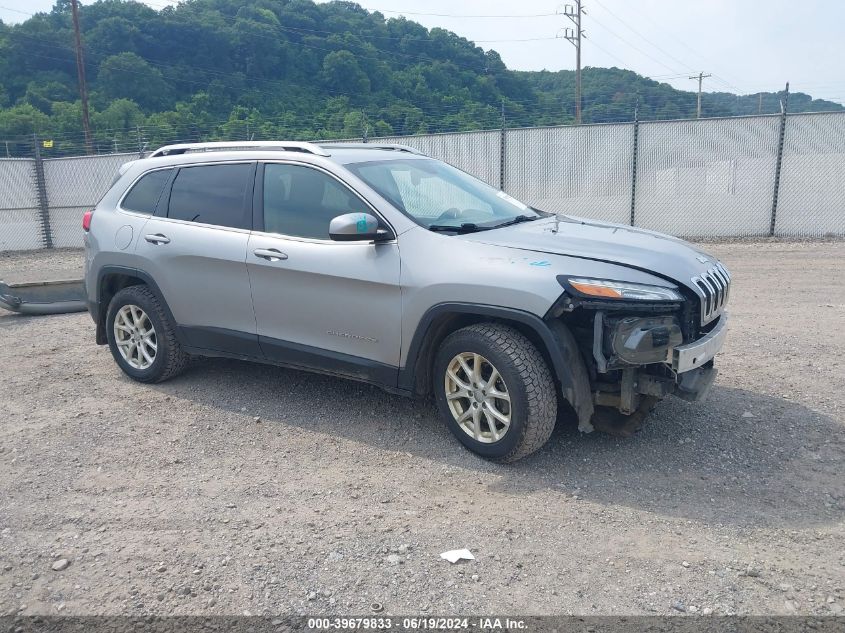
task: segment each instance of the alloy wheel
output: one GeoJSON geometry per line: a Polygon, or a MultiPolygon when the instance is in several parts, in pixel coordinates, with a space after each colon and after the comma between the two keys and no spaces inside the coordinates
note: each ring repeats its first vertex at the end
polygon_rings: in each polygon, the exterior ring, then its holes
{"type": "Polygon", "coordinates": [[[444,384],[447,403],[458,427],[478,442],[491,443],[500,441],[509,430],[511,423],[511,404],[509,391],[501,374],[489,360],[477,353],[465,352],[458,354],[449,362],[444,379],[444,384]]]}
{"type": "Polygon", "coordinates": [[[139,307],[135,305],[124,305],[115,316],[113,329],[117,348],[122,357],[132,368],[142,370],[149,368],[155,360],[157,351],[157,338],[154,326],[148,315],[139,307]]]}

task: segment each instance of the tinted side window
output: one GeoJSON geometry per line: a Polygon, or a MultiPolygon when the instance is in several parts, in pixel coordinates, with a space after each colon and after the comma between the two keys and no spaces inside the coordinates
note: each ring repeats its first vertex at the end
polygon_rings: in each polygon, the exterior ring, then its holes
{"type": "Polygon", "coordinates": [[[144,175],[135,184],[124,199],[121,205],[124,209],[142,213],[154,214],[156,205],[164,187],[168,181],[172,173],[172,169],[164,169],[151,172],[144,175]]]}
{"type": "Polygon", "coordinates": [[[235,228],[251,228],[251,223],[247,217],[246,192],[253,170],[252,164],[236,164],[232,165],[215,165],[181,168],[174,181],[169,199],[168,217],[183,220],[235,228]]]}
{"type": "Polygon", "coordinates": [[[285,235],[329,240],[329,224],[334,217],[348,213],[359,212],[370,213],[369,209],[360,198],[335,179],[315,169],[297,165],[267,164],[264,173],[263,206],[265,231],[285,235]]]}

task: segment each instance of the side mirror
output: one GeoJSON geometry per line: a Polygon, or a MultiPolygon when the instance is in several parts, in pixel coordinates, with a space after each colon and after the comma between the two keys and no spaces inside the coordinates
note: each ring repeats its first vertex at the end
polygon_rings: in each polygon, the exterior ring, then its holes
{"type": "Polygon", "coordinates": [[[329,235],[332,240],[339,241],[380,241],[388,238],[389,232],[378,228],[378,219],[368,213],[349,213],[333,218],[330,223],[329,235]]]}

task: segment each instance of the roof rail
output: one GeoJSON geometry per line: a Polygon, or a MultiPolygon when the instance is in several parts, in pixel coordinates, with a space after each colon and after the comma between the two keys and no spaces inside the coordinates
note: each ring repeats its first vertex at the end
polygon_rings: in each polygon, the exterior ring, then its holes
{"type": "Polygon", "coordinates": [[[289,151],[308,153],[320,156],[330,156],[329,153],[316,144],[304,142],[272,141],[221,141],[219,142],[191,143],[169,145],[161,147],[150,154],[149,158],[177,155],[192,152],[259,149],[289,151]]]}
{"type": "Polygon", "coordinates": [[[320,147],[329,148],[363,149],[384,150],[389,150],[401,152],[405,152],[417,155],[425,155],[424,153],[410,146],[399,144],[383,143],[365,143],[343,142],[328,142],[326,143],[320,143],[320,147]]]}

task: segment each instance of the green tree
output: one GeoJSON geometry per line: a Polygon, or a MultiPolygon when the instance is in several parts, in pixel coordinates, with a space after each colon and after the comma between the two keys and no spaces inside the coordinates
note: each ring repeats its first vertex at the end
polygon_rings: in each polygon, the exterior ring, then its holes
{"type": "Polygon", "coordinates": [[[18,137],[28,137],[35,133],[48,132],[50,121],[48,116],[28,103],[23,103],[4,110],[0,110],[0,137],[7,139],[18,137]]]}
{"type": "Polygon", "coordinates": [[[353,101],[360,102],[370,91],[370,80],[359,66],[355,56],[347,50],[342,50],[327,54],[323,60],[322,75],[323,84],[333,93],[347,96],[353,101]]]}
{"type": "Polygon", "coordinates": [[[97,89],[108,99],[118,99],[125,98],[134,101],[141,107],[148,110],[155,110],[166,104],[168,100],[169,87],[160,70],[149,64],[146,60],[131,52],[124,52],[107,58],[100,64],[97,79],[97,89]]]}
{"type": "Polygon", "coordinates": [[[50,114],[54,102],[70,101],[75,97],[73,88],[59,81],[47,81],[45,82],[33,81],[28,84],[23,100],[46,114],[50,114]]]}

